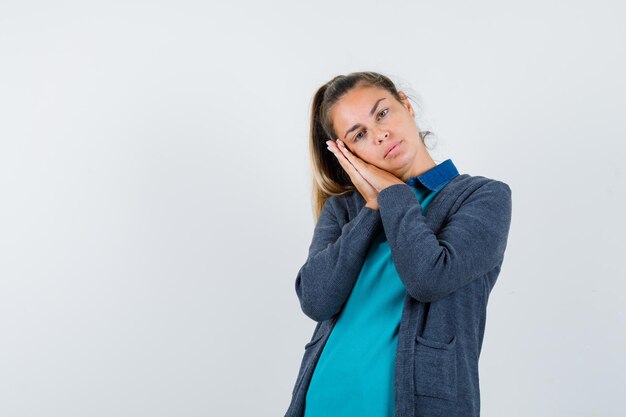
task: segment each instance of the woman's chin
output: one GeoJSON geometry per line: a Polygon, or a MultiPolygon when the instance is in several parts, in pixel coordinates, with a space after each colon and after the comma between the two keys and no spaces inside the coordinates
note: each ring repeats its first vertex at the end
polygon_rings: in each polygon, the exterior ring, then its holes
{"type": "Polygon", "coordinates": [[[388,170],[401,171],[409,165],[407,160],[407,156],[404,154],[400,155],[397,155],[397,157],[390,159],[386,161],[386,165],[388,166],[388,170]]]}

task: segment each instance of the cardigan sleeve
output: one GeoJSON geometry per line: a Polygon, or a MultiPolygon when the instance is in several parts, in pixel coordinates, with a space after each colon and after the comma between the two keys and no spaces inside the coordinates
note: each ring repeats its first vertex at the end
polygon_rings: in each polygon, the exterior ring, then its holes
{"type": "Polygon", "coordinates": [[[426,223],[421,207],[413,190],[407,185],[395,184],[380,191],[377,198],[384,230],[390,246],[395,267],[410,296],[421,302],[435,302],[501,265],[506,247],[511,220],[512,208],[511,188],[505,183],[497,180],[492,180],[479,187],[470,194],[456,211],[450,215],[438,233],[434,233],[426,223]]]}
{"type": "Polygon", "coordinates": [[[339,312],[347,300],[359,274],[371,242],[380,230],[382,225],[379,211],[363,206],[355,217],[348,222],[344,221],[345,216],[338,216],[336,211],[342,208],[335,208],[337,197],[332,195],[325,203],[314,229],[313,237],[309,249],[308,258],[299,271],[295,283],[295,288],[303,313],[317,322],[329,319],[339,312]]]}

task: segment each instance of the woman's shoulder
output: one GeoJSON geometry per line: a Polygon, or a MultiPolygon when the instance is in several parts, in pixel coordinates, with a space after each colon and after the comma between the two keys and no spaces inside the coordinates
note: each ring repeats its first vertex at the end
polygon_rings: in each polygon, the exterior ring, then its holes
{"type": "Polygon", "coordinates": [[[448,196],[442,199],[446,201],[445,205],[451,207],[451,212],[455,212],[464,206],[468,210],[477,210],[477,216],[492,216],[495,211],[501,211],[506,214],[510,215],[512,203],[512,192],[510,186],[504,181],[480,175],[475,175],[463,174],[454,178],[444,190],[448,196]]]}
{"type": "Polygon", "coordinates": [[[510,195],[511,193],[511,187],[504,181],[480,175],[460,174],[453,178],[446,188],[449,188],[449,191],[454,191],[458,193],[462,193],[467,192],[472,193],[480,188],[483,192],[485,189],[494,190],[498,190],[506,193],[510,195]],[[486,186],[486,189],[482,188],[486,186]]]}

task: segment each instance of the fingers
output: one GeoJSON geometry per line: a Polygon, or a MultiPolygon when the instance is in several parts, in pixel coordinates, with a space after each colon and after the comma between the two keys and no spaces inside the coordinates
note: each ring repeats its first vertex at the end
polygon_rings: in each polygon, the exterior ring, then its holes
{"type": "Polygon", "coordinates": [[[336,142],[331,140],[327,140],[326,143],[329,150],[335,155],[342,166],[345,164],[343,163],[349,162],[342,153],[338,146],[336,142]]]}
{"type": "Polygon", "coordinates": [[[368,167],[370,165],[364,161],[360,158],[352,153],[344,143],[344,142],[337,138],[338,147],[341,151],[345,157],[356,169],[358,171],[363,175],[368,167]]]}
{"type": "Polygon", "coordinates": [[[326,142],[329,150],[336,156],[340,164],[344,170],[349,176],[352,182],[364,199],[368,201],[376,197],[377,193],[375,189],[346,157],[347,151],[344,152],[338,147],[336,142],[330,140],[326,142]]]}
{"type": "Polygon", "coordinates": [[[365,181],[369,182],[375,179],[371,176],[375,173],[372,170],[373,166],[351,152],[345,144],[344,142],[339,139],[337,139],[338,148],[342,153],[346,159],[365,181]]]}
{"type": "MultiPolygon", "coordinates": [[[[337,142],[331,141],[327,141],[328,149],[337,157],[338,161],[343,168],[349,175],[354,183],[360,181],[358,180],[363,180],[362,176],[360,173],[346,156],[348,151],[344,152],[337,146],[337,142]]],[[[354,156],[350,155],[354,160],[354,156]]],[[[344,150],[346,145],[343,145],[344,150]]]]}
{"type": "Polygon", "coordinates": [[[351,152],[339,138],[335,142],[331,141],[327,141],[328,148],[333,152],[346,172],[348,173],[351,178],[353,183],[360,183],[365,182],[378,191],[383,189],[390,185],[404,183],[393,174],[365,161],[351,152]]]}

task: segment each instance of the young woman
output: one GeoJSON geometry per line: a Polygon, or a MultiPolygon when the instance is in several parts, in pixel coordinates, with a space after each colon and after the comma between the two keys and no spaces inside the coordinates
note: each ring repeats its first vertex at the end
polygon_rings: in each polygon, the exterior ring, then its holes
{"type": "Polygon", "coordinates": [[[376,417],[480,416],[478,363],[485,327],[487,301],[503,262],[511,219],[512,204],[510,187],[502,181],[459,173],[450,159],[436,165],[424,145],[425,134],[418,129],[409,99],[386,76],[368,71],[337,76],[317,90],[312,105],[310,142],[316,223],[307,259],[296,277],[295,288],[303,312],[317,323],[310,341],[306,344],[287,417],[338,417],[343,416],[376,417]]]}

